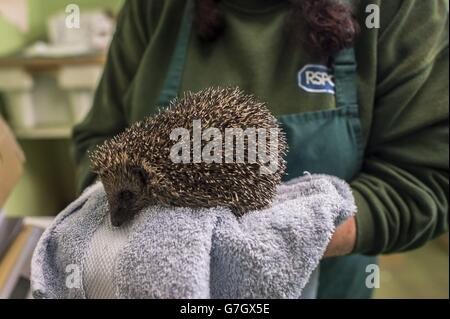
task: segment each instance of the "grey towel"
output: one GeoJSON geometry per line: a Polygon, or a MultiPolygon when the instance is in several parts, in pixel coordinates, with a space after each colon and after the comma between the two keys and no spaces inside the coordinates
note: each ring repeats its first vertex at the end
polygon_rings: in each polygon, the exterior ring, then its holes
{"type": "Polygon", "coordinates": [[[226,208],[201,209],[150,207],[139,214],[127,228],[112,228],[107,214],[107,204],[103,186],[99,183],[88,189],[83,195],[64,210],[41,238],[32,261],[32,290],[35,298],[299,298],[322,257],[336,226],[354,213],[356,209],[351,189],[345,182],[333,177],[322,175],[308,175],[293,180],[279,187],[278,195],[270,208],[260,211],[249,213],[238,219],[226,208]]]}

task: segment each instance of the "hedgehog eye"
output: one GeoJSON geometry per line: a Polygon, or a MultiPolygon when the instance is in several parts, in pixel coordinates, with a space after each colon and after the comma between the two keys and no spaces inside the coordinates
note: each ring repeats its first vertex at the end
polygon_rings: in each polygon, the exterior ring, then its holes
{"type": "Polygon", "coordinates": [[[133,167],[131,170],[133,175],[137,177],[140,182],[141,182],[142,186],[145,186],[147,183],[149,176],[148,174],[143,168],[139,167],[133,167]]]}
{"type": "Polygon", "coordinates": [[[122,201],[129,201],[133,199],[134,198],[134,194],[130,191],[126,190],[119,192],[119,200],[122,201]]]}

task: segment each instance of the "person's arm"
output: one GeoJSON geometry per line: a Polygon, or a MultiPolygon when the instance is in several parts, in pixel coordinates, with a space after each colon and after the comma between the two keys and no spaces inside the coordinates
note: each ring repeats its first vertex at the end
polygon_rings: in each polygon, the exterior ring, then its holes
{"type": "Polygon", "coordinates": [[[370,139],[366,151],[363,170],[351,184],[354,192],[358,208],[355,222],[350,220],[338,229],[327,250],[328,256],[350,253],[377,254],[403,251],[416,248],[448,230],[449,148],[448,97],[449,93],[448,14],[448,0],[429,1],[404,1],[394,19],[385,27],[379,38],[377,95],[374,108],[370,139]]]}
{"type": "Polygon", "coordinates": [[[119,15],[117,27],[110,49],[102,78],[96,92],[93,107],[83,122],[74,128],[73,137],[75,158],[79,172],[79,190],[82,190],[94,181],[95,176],[90,170],[87,152],[91,150],[98,144],[122,131],[128,126],[127,115],[124,110],[124,98],[128,89],[139,66],[140,61],[149,39],[148,15],[148,1],[127,0],[119,15]]]}
{"type": "Polygon", "coordinates": [[[350,254],[354,249],[356,241],[356,226],[355,217],[351,217],[337,228],[332,237],[326,249],[324,256],[329,257],[342,256],[350,254]]]}

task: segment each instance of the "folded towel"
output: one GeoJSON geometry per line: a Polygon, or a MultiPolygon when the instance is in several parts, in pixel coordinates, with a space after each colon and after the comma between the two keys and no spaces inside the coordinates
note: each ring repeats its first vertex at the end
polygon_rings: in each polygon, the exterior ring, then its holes
{"type": "Polygon", "coordinates": [[[142,211],[127,227],[112,228],[107,213],[107,202],[103,186],[99,183],[91,187],[61,213],[43,235],[33,256],[31,277],[33,296],[37,298],[300,298],[306,295],[304,289],[310,278],[320,261],[336,226],[352,215],[356,210],[351,189],[345,182],[333,177],[322,175],[308,175],[293,180],[279,187],[277,196],[271,207],[236,218],[227,208],[196,209],[175,207],[171,208],[153,206],[142,211]]]}

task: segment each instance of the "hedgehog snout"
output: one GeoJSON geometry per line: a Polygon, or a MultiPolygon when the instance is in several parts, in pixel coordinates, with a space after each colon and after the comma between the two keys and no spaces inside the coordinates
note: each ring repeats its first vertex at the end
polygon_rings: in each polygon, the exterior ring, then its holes
{"type": "Polygon", "coordinates": [[[126,222],[130,221],[136,213],[134,206],[136,195],[132,191],[126,190],[122,190],[117,193],[116,197],[112,203],[110,203],[110,212],[111,224],[116,227],[119,227],[126,222]]]}

